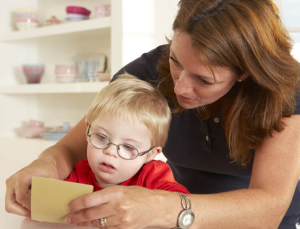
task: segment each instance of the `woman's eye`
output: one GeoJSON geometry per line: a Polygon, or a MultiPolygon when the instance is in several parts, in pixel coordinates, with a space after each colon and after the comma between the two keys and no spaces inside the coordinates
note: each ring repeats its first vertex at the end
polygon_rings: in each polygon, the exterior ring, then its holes
{"type": "Polygon", "coordinates": [[[207,86],[211,86],[214,85],[214,84],[206,81],[200,78],[198,79],[202,82],[201,83],[207,86]]]}
{"type": "Polygon", "coordinates": [[[169,56],[169,58],[176,66],[180,66],[180,65],[176,59],[175,59],[171,56],[169,56]]]}

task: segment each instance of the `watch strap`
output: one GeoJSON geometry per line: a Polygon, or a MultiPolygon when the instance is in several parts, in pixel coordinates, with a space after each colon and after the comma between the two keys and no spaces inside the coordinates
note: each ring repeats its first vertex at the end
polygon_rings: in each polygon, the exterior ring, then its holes
{"type": "Polygon", "coordinates": [[[177,193],[179,194],[181,198],[181,202],[183,209],[179,214],[177,222],[177,226],[176,229],[185,229],[189,228],[192,224],[194,220],[195,216],[192,210],[191,211],[192,205],[191,199],[185,194],[183,193],[177,193]],[[188,217],[190,222],[188,222],[187,225],[185,220],[188,219],[185,217],[188,217]]]}

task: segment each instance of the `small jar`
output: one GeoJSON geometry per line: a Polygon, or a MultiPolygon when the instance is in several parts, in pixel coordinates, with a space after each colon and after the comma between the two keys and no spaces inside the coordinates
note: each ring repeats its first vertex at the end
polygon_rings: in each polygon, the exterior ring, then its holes
{"type": "Polygon", "coordinates": [[[111,5],[109,4],[100,4],[96,6],[95,9],[95,18],[109,17],[111,14],[111,5]]]}
{"type": "Polygon", "coordinates": [[[18,29],[21,30],[28,30],[33,29],[39,26],[39,22],[37,12],[35,9],[29,8],[19,8],[16,13],[16,17],[15,21],[18,29]]]}

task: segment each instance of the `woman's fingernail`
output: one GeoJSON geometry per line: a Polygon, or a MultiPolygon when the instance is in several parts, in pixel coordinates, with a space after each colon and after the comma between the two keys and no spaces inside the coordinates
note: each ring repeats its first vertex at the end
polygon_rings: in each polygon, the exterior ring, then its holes
{"type": "Polygon", "coordinates": [[[71,224],[71,219],[70,218],[66,218],[65,221],[67,224],[71,224]]]}

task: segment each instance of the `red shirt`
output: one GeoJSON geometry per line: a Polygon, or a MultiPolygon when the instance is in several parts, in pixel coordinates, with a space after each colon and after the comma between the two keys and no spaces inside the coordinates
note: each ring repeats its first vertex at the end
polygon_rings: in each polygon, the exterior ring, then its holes
{"type": "MultiPolygon", "coordinates": [[[[153,160],[142,167],[133,177],[126,181],[118,185],[129,186],[138,186],[145,187],[151,189],[155,189],[166,190],[175,192],[190,193],[186,188],[175,181],[173,174],[169,166],[164,162],[157,160],[153,160]]],[[[71,173],[68,178],[64,179],[67,181],[85,184],[94,185],[94,192],[103,189],[103,188],[99,186],[95,178],[94,172],[91,169],[88,163],[87,159],[86,159],[76,164],[75,169],[71,173]]]]}

